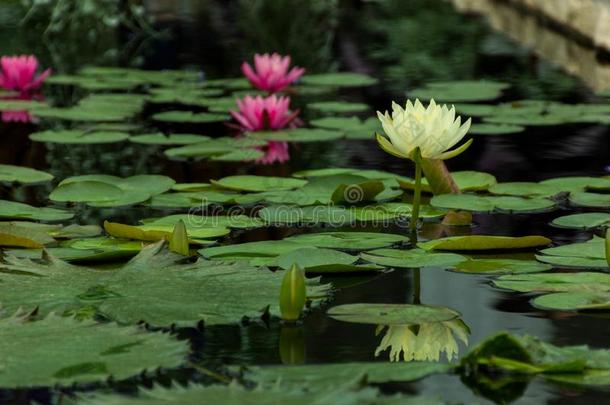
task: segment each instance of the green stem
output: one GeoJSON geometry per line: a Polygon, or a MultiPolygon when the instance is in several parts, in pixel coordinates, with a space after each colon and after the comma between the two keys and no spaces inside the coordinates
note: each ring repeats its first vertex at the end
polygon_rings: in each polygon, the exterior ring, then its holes
{"type": "Polygon", "coordinates": [[[421,304],[421,278],[420,269],[418,268],[413,270],[413,304],[417,304],[417,305],[421,304]]]}
{"type": "Polygon", "coordinates": [[[417,225],[419,217],[420,204],[421,196],[421,179],[422,175],[421,154],[419,148],[416,148],[414,152],[415,172],[415,182],[413,204],[410,226],[411,233],[414,235],[415,243],[417,240],[417,225]]]}

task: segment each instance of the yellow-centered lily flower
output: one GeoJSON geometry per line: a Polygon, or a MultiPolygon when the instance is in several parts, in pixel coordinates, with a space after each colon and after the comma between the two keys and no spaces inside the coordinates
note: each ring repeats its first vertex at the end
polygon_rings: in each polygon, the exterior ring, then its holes
{"type": "Polygon", "coordinates": [[[454,105],[450,109],[445,105],[438,105],[432,99],[426,109],[417,98],[413,104],[409,99],[404,109],[398,103],[392,102],[392,114],[377,112],[380,121],[387,138],[380,134],[376,134],[377,141],[383,150],[395,156],[414,160],[414,153],[416,148],[420,148],[421,158],[428,159],[444,160],[456,156],[466,150],[472,142],[472,138],[456,149],[448,150],[459,142],[467,133],[471,124],[470,118],[462,125],[460,116],[456,117],[454,105]]]}

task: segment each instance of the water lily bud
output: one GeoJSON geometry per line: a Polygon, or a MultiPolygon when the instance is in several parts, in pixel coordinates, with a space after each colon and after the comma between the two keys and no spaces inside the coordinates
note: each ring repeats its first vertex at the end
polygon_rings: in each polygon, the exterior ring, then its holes
{"type": "Polygon", "coordinates": [[[169,250],[176,253],[186,256],[190,255],[189,254],[189,242],[185,224],[181,219],[175,225],[171,236],[169,242],[169,250]]]}
{"type": "Polygon", "coordinates": [[[305,275],[303,269],[296,265],[293,265],[285,274],[281,283],[280,296],[280,310],[282,319],[286,321],[294,321],[298,320],[305,305],[306,301],[306,292],[305,275]]]}

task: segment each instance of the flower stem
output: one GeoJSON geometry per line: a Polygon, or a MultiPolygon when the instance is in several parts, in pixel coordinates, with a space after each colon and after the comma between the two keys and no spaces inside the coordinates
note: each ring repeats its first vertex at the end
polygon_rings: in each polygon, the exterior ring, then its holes
{"type": "Polygon", "coordinates": [[[414,152],[415,172],[415,182],[412,213],[411,217],[410,226],[411,233],[416,243],[417,241],[417,225],[419,217],[421,194],[421,179],[422,175],[421,154],[419,148],[416,148],[414,152]]]}

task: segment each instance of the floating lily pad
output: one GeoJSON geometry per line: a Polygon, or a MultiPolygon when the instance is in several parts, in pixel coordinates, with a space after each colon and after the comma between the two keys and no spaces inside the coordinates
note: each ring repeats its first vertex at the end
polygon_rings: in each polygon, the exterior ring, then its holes
{"type": "Polygon", "coordinates": [[[491,274],[496,275],[513,274],[536,273],[548,271],[552,269],[551,265],[529,260],[499,259],[470,259],[456,264],[451,270],[462,273],[479,274],[491,274]]]}
{"type": "Polygon", "coordinates": [[[336,206],[315,206],[303,207],[291,205],[272,205],[259,210],[257,214],[264,221],[266,225],[283,225],[306,224],[328,224],[332,226],[344,226],[356,222],[357,218],[356,213],[352,210],[344,207],[336,206]]]}
{"type": "MultiPolygon", "coordinates": [[[[249,367],[245,375],[246,379],[253,381],[265,387],[275,386],[279,382],[290,387],[300,388],[307,387],[312,390],[317,391],[325,387],[333,387],[354,381],[360,377],[366,378],[366,382],[375,384],[405,381],[415,381],[432,374],[445,373],[454,367],[449,364],[426,362],[400,362],[396,363],[378,362],[356,362],[352,363],[328,364],[312,364],[293,366],[275,366],[249,367]]],[[[411,404],[407,400],[406,404],[411,404]]]]}
{"type": "Polygon", "coordinates": [[[129,134],[121,132],[100,131],[94,132],[88,132],[77,130],[50,130],[46,131],[32,133],[29,137],[32,141],[51,143],[68,144],[96,144],[115,143],[123,141],[129,138],[129,134]]]}
{"type": "Polygon", "coordinates": [[[268,141],[304,142],[316,142],[336,140],[344,136],[344,133],[340,131],[312,128],[299,128],[295,129],[274,131],[262,131],[249,133],[248,136],[255,139],[262,139],[268,141]]]}
{"type": "Polygon", "coordinates": [[[337,113],[345,113],[360,112],[368,110],[370,108],[367,104],[351,102],[341,101],[322,101],[308,104],[307,107],[313,110],[328,114],[337,113]]]}
{"type": "Polygon", "coordinates": [[[217,161],[230,161],[234,162],[243,161],[252,161],[264,157],[265,153],[261,150],[253,149],[239,149],[220,155],[212,156],[210,160],[217,161]]]}
{"type": "Polygon", "coordinates": [[[243,175],[239,175],[235,176],[231,176],[216,180],[212,180],[211,183],[218,187],[231,190],[257,192],[276,190],[289,190],[302,187],[307,184],[306,180],[284,177],[263,176],[243,175]]]}
{"type": "Polygon", "coordinates": [[[165,135],[161,133],[153,134],[134,135],[129,138],[130,142],[141,144],[156,145],[187,145],[209,140],[209,137],[201,135],[189,134],[175,134],[165,135]]]}
{"type": "Polygon", "coordinates": [[[606,260],[605,245],[605,239],[595,236],[590,240],[585,242],[575,243],[550,248],[541,250],[539,255],[536,256],[537,260],[557,266],[564,267],[591,268],[607,268],[608,264],[606,260]]]}
{"type": "Polygon", "coordinates": [[[610,194],[604,194],[583,192],[571,193],[569,200],[570,203],[576,206],[586,207],[593,208],[610,208],[610,194]]]}
{"type": "Polygon", "coordinates": [[[98,181],[80,181],[59,186],[48,196],[52,201],[73,202],[102,201],[110,201],[119,199],[123,194],[122,188],[106,183],[98,181]]]}
{"type": "Polygon", "coordinates": [[[62,317],[50,314],[40,321],[30,321],[25,317],[16,317],[0,320],[0,334],[4,337],[0,341],[0,356],[3,360],[0,376],[0,386],[7,388],[28,388],[50,386],[70,386],[76,383],[102,382],[111,378],[116,381],[161,368],[175,368],[184,362],[189,351],[188,345],[171,337],[167,333],[147,331],[138,327],[125,327],[114,324],[102,324],[91,321],[78,321],[71,317],[62,317]]]}
{"type": "Polygon", "coordinates": [[[353,264],[358,260],[358,256],[354,256],[346,253],[335,250],[311,247],[304,247],[279,255],[274,262],[281,268],[288,270],[295,264],[309,273],[341,273],[363,271],[371,271],[383,269],[377,266],[365,265],[359,265],[353,264]]]}
{"type": "Polygon", "coordinates": [[[520,373],[526,375],[541,374],[550,379],[578,385],[608,385],[608,369],[610,369],[610,351],[601,349],[592,349],[584,345],[578,346],[558,347],[532,336],[518,336],[502,332],[486,339],[471,351],[469,355],[462,359],[462,365],[470,373],[484,373],[491,368],[496,369],[503,369],[512,373],[520,373]]]}
{"type": "MultiPolygon", "coordinates": [[[[198,405],[202,403],[243,404],[293,404],[348,403],[352,404],[371,403],[379,404],[392,401],[407,405],[442,405],[442,401],[433,398],[395,394],[391,396],[384,396],[375,388],[355,383],[359,377],[365,378],[369,375],[364,373],[358,374],[336,375],[336,384],[327,384],[321,387],[311,381],[312,385],[295,384],[292,380],[286,382],[280,377],[276,378],[276,384],[265,384],[264,388],[260,385],[255,389],[246,388],[236,382],[226,385],[190,385],[186,387],[176,385],[169,389],[157,384],[151,390],[140,390],[138,397],[113,394],[105,394],[81,395],[76,403],[80,405],[105,405],[109,404],[134,405],[142,404],[153,405],[165,405],[169,403],[178,403],[184,405],[198,405]]],[[[431,363],[417,364],[418,367],[396,367],[394,371],[397,377],[401,371],[404,378],[419,376],[450,370],[447,366],[431,363]]],[[[360,369],[376,371],[375,363],[354,363],[352,370],[360,365],[360,369]]],[[[258,379],[258,374],[249,374],[248,378],[258,379]]],[[[273,374],[269,375],[264,375],[273,379],[273,374]]],[[[251,369],[258,373],[259,369],[251,369]]]]}
{"type": "Polygon", "coordinates": [[[506,83],[485,80],[477,81],[466,81],[456,81],[434,82],[429,83],[422,87],[409,92],[410,97],[422,99],[433,99],[444,102],[462,102],[491,100],[499,97],[504,89],[510,86],[506,83]]]}
{"type": "Polygon", "coordinates": [[[29,184],[33,184],[45,182],[52,180],[54,176],[48,173],[30,168],[26,167],[17,166],[0,164],[0,182],[14,183],[29,184]]]}
{"type": "Polygon", "coordinates": [[[346,322],[371,324],[376,325],[415,325],[424,323],[449,321],[460,317],[459,313],[449,308],[437,306],[404,304],[377,304],[358,303],[335,306],[329,309],[326,314],[335,319],[346,322]]]}
{"type": "Polygon", "coordinates": [[[559,217],[553,220],[551,224],[558,227],[578,229],[587,229],[610,226],[610,213],[605,213],[600,212],[596,213],[591,213],[573,214],[559,217]]]}
{"type": "Polygon", "coordinates": [[[312,246],[322,248],[353,250],[367,250],[381,248],[408,241],[407,237],[400,235],[384,233],[354,232],[324,232],[322,233],[314,233],[297,235],[284,239],[284,241],[298,243],[302,245],[312,246]]]}
{"type": "Polygon", "coordinates": [[[233,152],[237,149],[249,149],[266,145],[268,141],[254,139],[249,137],[245,138],[217,138],[206,141],[174,148],[167,149],[165,153],[168,157],[177,158],[202,157],[209,157],[225,155],[233,152]]]}
{"type": "Polygon", "coordinates": [[[317,119],[311,121],[310,124],[315,127],[337,130],[343,132],[346,138],[351,139],[374,139],[374,132],[379,132],[381,129],[381,125],[379,121],[376,117],[371,117],[364,121],[357,117],[326,117],[317,119]]]}
{"type": "Polygon", "coordinates": [[[73,218],[73,214],[67,211],[58,209],[43,207],[38,208],[27,204],[4,200],[0,200],[0,218],[49,221],[61,221],[73,218]]]}
{"type": "Polygon", "coordinates": [[[434,196],[430,201],[431,205],[438,208],[451,209],[478,212],[490,212],[495,211],[512,213],[521,212],[538,212],[550,210],[555,206],[555,202],[546,198],[526,198],[511,196],[484,196],[473,194],[443,194],[434,196]]]}
{"type": "Polygon", "coordinates": [[[341,72],[337,73],[332,73],[310,74],[304,76],[301,80],[303,84],[315,86],[348,87],[369,86],[377,83],[377,79],[371,77],[363,74],[347,72],[341,72]]]}
{"type": "Polygon", "coordinates": [[[381,249],[359,254],[365,260],[377,264],[390,267],[405,268],[438,267],[446,268],[454,266],[467,260],[467,258],[458,254],[446,253],[436,253],[430,252],[420,249],[403,250],[395,249],[381,249]]]}
{"type": "Polygon", "coordinates": [[[167,111],[159,113],[153,115],[152,118],[157,121],[185,123],[196,123],[196,124],[217,122],[226,121],[230,118],[227,114],[211,113],[195,113],[191,111],[167,111]]]}
{"type": "Polygon", "coordinates": [[[506,275],[492,281],[497,287],[522,292],[610,292],[610,274],[589,272],[578,272],[576,273],[542,273],[536,274],[506,275]]]}
{"type": "Polygon", "coordinates": [[[7,247],[41,248],[45,245],[55,241],[48,233],[46,230],[41,230],[39,227],[27,226],[27,223],[23,224],[15,223],[4,223],[0,223],[0,246],[7,247]]]}
{"type": "MultiPolygon", "coordinates": [[[[184,257],[162,249],[162,244],[158,243],[143,248],[139,254],[125,265],[112,271],[96,270],[91,268],[75,266],[53,258],[40,262],[12,257],[6,257],[6,263],[0,264],[0,292],[2,307],[9,311],[14,311],[18,308],[29,310],[36,308],[42,315],[52,311],[59,313],[78,311],[85,307],[89,308],[93,305],[101,314],[120,323],[133,324],[143,321],[156,326],[192,326],[203,320],[207,325],[237,323],[246,317],[255,319],[264,315],[279,316],[279,291],[283,274],[249,266],[244,264],[227,265],[201,260],[194,263],[181,263],[184,257]]],[[[310,293],[318,297],[324,296],[325,286],[308,286],[310,293]]]]}
{"type": "Polygon", "coordinates": [[[261,241],[205,248],[198,251],[203,257],[211,259],[223,259],[228,257],[232,258],[243,257],[274,257],[295,250],[303,248],[305,245],[287,240],[269,240],[265,241],[261,241]]]}
{"type": "MultiPolygon", "coordinates": [[[[475,171],[457,171],[452,173],[452,176],[461,191],[479,191],[486,190],[497,183],[495,176],[488,173],[475,171]]],[[[400,187],[404,189],[413,190],[415,186],[415,181],[412,179],[407,179],[399,178],[398,180],[400,187]]],[[[423,177],[422,182],[422,191],[432,192],[427,180],[423,177]]]]}
{"type": "Polygon", "coordinates": [[[263,226],[263,222],[257,218],[249,217],[245,215],[213,215],[209,216],[192,212],[188,214],[177,214],[159,218],[150,218],[141,221],[146,225],[166,225],[173,226],[180,221],[184,222],[188,228],[198,229],[199,228],[229,228],[244,229],[257,228],[263,226]]]}
{"type": "Polygon", "coordinates": [[[567,311],[574,310],[583,311],[610,310],[610,292],[596,292],[580,291],[578,292],[564,292],[542,295],[532,300],[532,304],[537,307],[542,309],[567,311]]]}
{"type": "Polygon", "coordinates": [[[561,192],[561,189],[553,185],[530,182],[508,182],[506,183],[498,183],[489,188],[489,192],[493,194],[527,197],[551,197],[561,192]]]}
{"type": "Polygon", "coordinates": [[[592,191],[601,190],[610,190],[610,179],[602,177],[572,176],[570,177],[565,177],[553,178],[542,181],[539,183],[553,186],[567,192],[583,191],[588,190],[592,191]]]}
{"type": "Polygon", "coordinates": [[[476,135],[499,135],[520,133],[525,131],[525,127],[520,125],[501,124],[487,123],[481,123],[477,124],[474,124],[470,126],[469,134],[476,135]]]}
{"type": "Polygon", "coordinates": [[[447,237],[418,243],[418,247],[427,250],[473,251],[480,250],[513,249],[519,249],[546,246],[550,244],[551,240],[543,236],[535,235],[516,237],[501,236],[481,235],[468,235],[464,236],[447,237]]]}

